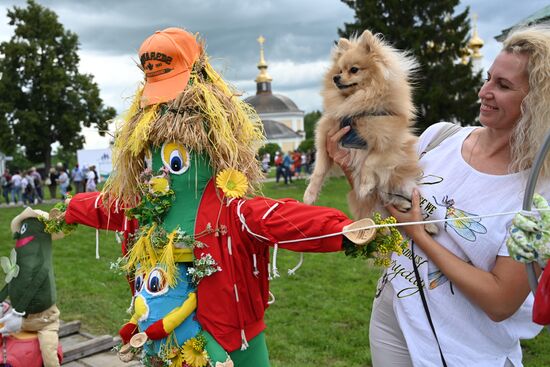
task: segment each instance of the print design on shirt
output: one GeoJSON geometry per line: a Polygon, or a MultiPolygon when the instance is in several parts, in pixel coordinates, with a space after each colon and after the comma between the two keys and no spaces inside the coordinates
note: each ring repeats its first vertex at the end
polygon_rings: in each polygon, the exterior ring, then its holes
{"type": "Polygon", "coordinates": [[[428,276],[429,290],[434,289],[439,286],[442,285],[448,281],[448,279],[440,270],[436,270],[434,271],[429,273],[428,276]]]}
{"type": "MultiPolygon", "coordinates": [[[[469,241],[474,242],[476,239],[476,234],[487,234],[487,228],[481,224],[481,218],[466,218],[462,219],[445,222],[444,228],[447,233],[447,227],[451,227],[459,236],[469,241]]],[[[454,200],[445,195],[440,204],[434,196],[432,196],[437,205],[446,208],[446,212],[445,219],[462,218],[462,217],[477,216],[477,214],[469,213],[454,207],[454,200]]]]}

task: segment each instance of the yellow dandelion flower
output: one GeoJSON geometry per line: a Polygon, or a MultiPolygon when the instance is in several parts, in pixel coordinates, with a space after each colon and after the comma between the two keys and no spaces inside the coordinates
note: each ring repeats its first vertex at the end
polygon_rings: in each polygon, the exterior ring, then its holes
{"type": "Polygon", "coordinates": [[[167,193],[170,189],[168,180],[164,177],[160,176],[152,177],[149,181],[150,191],[153,193],[160,194],[167,193]]]}
{"type": "Polygon", "coordinates": [[[192,367],[203,367],[207,365],[208,361],[208,356],[207,351],[203,349],[203,345],[196,343],[196,338],[191,338],[185,342],[182,348],[182,353],[186,363],[192,367]],[[195,348],[199,346],[201,348],[195,348]]]}
{"type": "Polygon", "coordinates": [[[216,182],[217,187],[221,189],[227,197],[234,198],[239,198],[243,196],[246,192],[248,188],[248,181],[245,175],[238,171],[234,169],[229,168],[222,171],[217,175],[216,182]]]}

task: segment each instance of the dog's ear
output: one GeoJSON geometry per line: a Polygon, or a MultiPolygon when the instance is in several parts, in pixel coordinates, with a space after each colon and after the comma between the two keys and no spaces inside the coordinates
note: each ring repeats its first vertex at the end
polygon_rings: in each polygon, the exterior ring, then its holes
{"type": "Polygon", "coordinates": [[[363,47],[368,52],[372,51],[371,50],[373,45],[375,44],[376,40],[375,36],[368,30],[365,30],[362,34],[358,39],[360,47],[363,47]]]}
{"type": "Polygon", "coordinates": [[[348,50],[352,46],[351,42],[347,39],[343,38],[340,38],[337,44],[337,46],[338,50],[342,52],[348,50]]]}

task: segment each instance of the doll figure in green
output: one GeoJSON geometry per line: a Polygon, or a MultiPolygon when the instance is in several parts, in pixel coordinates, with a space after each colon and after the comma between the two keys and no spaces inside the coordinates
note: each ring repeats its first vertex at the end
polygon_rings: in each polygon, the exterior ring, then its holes
{"type": "Polygon", "coordinates": [[[113,152],[113,172],[101,193],[82,193],[72,198],[65,214],[66,223],[82,223],[96,228],[122,231],[124,235],[122,268],[127,272],[133,291],[133,315],[120,331],[123,341],[135,346],[162,341],[156,348],[146,348],[146,363],[157,366],[217,366],[266,367],[269,363],[264,331],[264,313],[269,304],[270,246],[304,252],[327,252],[340,251],[349,246],[364,245],[372,238],[374,230],[346,233],[347,230],[365,226],[365,221],[354,222],[337,209],[306,205],[292,199],[273,199],[253,195],[263,177],[256,155],[258,149],[264,142],[262,124],[255,111],[230,88],[211,66],[202,44],[195,36],[180,28],[169,28],[152,34],[141,46],[138,55],[146,78],[117,131],[113,152]],[[186,323],[199,330],[195,336],[177,337],[177,328],[186,323]],[[163,312],[153,312],[154,304],[168,303],[168,297],[177,297],[163,312]],[[186,292],[175,292],[181,282],[187,283],[186,292]]]}

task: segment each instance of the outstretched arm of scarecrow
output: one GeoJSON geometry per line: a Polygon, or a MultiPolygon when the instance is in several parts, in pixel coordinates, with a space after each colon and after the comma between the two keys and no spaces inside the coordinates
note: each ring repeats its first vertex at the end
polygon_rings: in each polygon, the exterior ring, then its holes
{"type": "Polygon", "coordinates": [[[340,211],[332,208],[308,205],[291,199],[276,200],[260,197],[246,201],[239,209],[241,222],[249,232],[259,238],[263,237],[268,241],[286,249],[303,252],[333,252],[343,250],[343,243],[348,241],[359,245],[363,245],[369,242],[374,234],[374,230],[359,230],[369,224],[375,224],[369,219],[355,222],[340,211]],[[284,242],[287,240],[299,240],[295,242],[284,242]]]}
{"type": "Polygon", "coordinates": [[[66,223],[71,224],[77,223],[98,229],[122,231],[128,225],[124,209],[119,208],[114,205],[108,209],[104,206],[100,192],[93,192],[78,194],[71,198],[65,213],[65,219],[66,223]]]}
{"type": "Polygon", "coordinates": [[[533,200],[534,207],[540,211],[540,217],[525,215],[520,213],[515,216],[509,231],[509,236],[506,243],[510,254],[516,261],[527,263],[535,261],[544,267],[550,257],[550,207],[546,199],[535,193],[533,200]]]}

